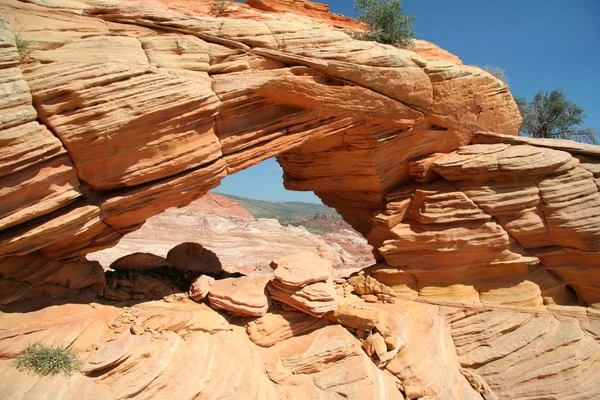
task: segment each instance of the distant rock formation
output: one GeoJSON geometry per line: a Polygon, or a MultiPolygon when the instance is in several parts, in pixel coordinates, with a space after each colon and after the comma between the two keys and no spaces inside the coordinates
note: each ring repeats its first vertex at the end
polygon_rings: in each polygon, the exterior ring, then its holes
{"type": "Polygon", "coordinates": [[[149,218],[140,229],[124,237],[117,246],[87,255],[87,259],[99,261],[103,266],[108,267],[118,258],[137,252],[151,252],[156,255],[166,257],[172,248],[184,242],[200,242],[209,250],[216,254],[224,269],[231,272],[271,274],[271,270],[268,266],[272,260],[293,253],[304,251],[311,251],[330,261],[336,270],[336,275],[346,275],[373,263],[372,248],[360,234],[351,230],[340,230],[320,236],[312,234],[302,227],[284,226],[272,219],[255,219],[235,201],[219,194],[210,193],[184,207],[167,209],[159,215],[149,218]]]}

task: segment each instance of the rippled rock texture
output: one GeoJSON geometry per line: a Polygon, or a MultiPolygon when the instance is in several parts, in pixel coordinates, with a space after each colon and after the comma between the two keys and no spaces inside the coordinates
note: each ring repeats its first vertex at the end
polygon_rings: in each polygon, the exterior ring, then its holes
{"type": "Polygon", "coordinates": [[[364,28],[353,21],[328,14],[327,7],[303,0],[251,1],[220,13],[208,1],[142,0],[136,3],[107,0],[4,0],[0,5],[0,298],[0,392],[4,398],[35,398],[55,387],[56,398],[390,398],[436,396],[443,399],[598,398],[600,272],[600,149],[567,141],[539,140],[515,137],[522,119],[507,86],[481,69],[463,65],[460,59],[427,42],[418,41],[411,50],[355,40],[351,31],[364,28]],[[252,280],[252,291],[237,287],[245,279],[214,283],[213,303],[244,317],[229,317],[173,293],[156,302],[112,303],[101,296],[109,289],[99,264],[82,258],[88,253],[111,246],[168,207],[184,206],[218,186],[222,178],[276,155],[288,189],[313,191],[328,205],[335,208],[374,248],[378,263],[364,271],[372,288],[385,288],[386,303],[367,303],[356,296],[352,284],[334,286],[330,276],[318,281],[279,285],[279,297],[298,300],[317,323],[303,322],[269,293],[267,279],[252,280]],[[83,352],[84,374],[69,378],[35,378],[13,368],[9,362],[32,340],[58,339],[83,352]],[[302,295],[318,283],[326,290],[302,295]],[[325,299],[326,308],[312,307],[315,299],[325,299]],[[49,298],[66,304],[48,307],[49,298]]]}

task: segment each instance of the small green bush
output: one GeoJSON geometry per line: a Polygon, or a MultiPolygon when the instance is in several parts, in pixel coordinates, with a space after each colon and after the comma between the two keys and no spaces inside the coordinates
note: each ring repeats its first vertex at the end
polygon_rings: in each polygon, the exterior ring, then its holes
{"type": "Polygon", "coordinates": [[[411,29],[413,19],[414,15],[403,15],[401,0],[354,0],[354,4],[358,14],[358,20],[369,25],[369,30],[359,38],[366,40],[373,40],[381,43],[401,46],[402,47],[411,47],[414,34],[411,29]]]}
{"type": "Polygon", "coordinates": [[[75,351],[69,348],[59,345],[47,346],[39,342],[35,342],[29,344],[21,354],[15,359],[16,367],[19,369],[31,371],[41,376],[51,376],[60,373],[68,375],[80,369],[81,363],[79,357],[75,351]]]}

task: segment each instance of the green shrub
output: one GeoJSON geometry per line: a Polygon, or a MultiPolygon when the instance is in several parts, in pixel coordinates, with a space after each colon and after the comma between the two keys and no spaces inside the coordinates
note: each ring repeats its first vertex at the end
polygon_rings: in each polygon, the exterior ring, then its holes
{"type": "Polygon", "coordinates": [[[79,370],[81,363],[79,357],[75,351],[69,348],[59,345],[47,346],[39,342],[35,342],[29,344],[21,354],[15,359],[16,367],[19,369],[31,371],[41,376],[51,376],[60,373],[67,375],[79,370]]]}
{"type": "Polygon", "coordinates": [[[539,90],[534,96],[532,102],[522,97],[515,97],[516,101],[523,120],[520,130],[520,134],[536,138],[546,138],[569,139],[595,144],[598,142],[597,138],[600,134],[595,129],[581,126],[586,117],[583,109],[573,102],[568,100],[564,92],[560,88],[550,92],[539,90]]]}
{"type": "Polygon", "coordinates": [[[358,20],[369,25],[370,29],[359,38],[365,40],[372,40],[386,44],[398,45],[404,47],[409,47],[412,43],[414,36],[411,28],[414,15],[403,15],[401,0],[354,0],[354,4],[359,16],[358,20]]]}

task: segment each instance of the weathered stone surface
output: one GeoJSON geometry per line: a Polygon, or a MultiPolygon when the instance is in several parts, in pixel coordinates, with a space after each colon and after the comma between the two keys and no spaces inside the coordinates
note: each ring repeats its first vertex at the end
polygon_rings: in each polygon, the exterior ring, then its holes
{"type": "Polygon", "coordinates": [[[416,182],[425,183],[429,183],[435,180],[439,175],[431,168],[433,163],[438,159],[445,155],[441,153],[434,153],[434,154],[425,156],[415,160],[410,161],[408,165],[409,170],[409,174],[413,177],[416,182]]]}
{"type": "Polygon", "coordinates": [[[206,275],[202,275],[195,279],[191,284],[189,290],[189,294],[190,298],[196,301],[200,301],[205,298],[208,294],[212,285],[213,285],[215,281],[212,277],[206,275]]]}
{"type": "Polygon", "coordinates": [[[14,367],[9,360],[0,360],[0,373],[2,377],[0,380],[0,395],[6,399],[22,400],[29,399],[41,399],[48,398],[49,394],[53,399],[62,400],[74,400],[80,398],[91,398],[101,400],[114,400],[115,396],[111,392],[110,387],[106,385],[96,383],[93,379],[78,373],[72,375],[68,377],[61,374],[56,375],[52,377],[40,377],[29,372],[19,370],[14,367]]]}
{"type": "MultiPolygon", "coordinates": [[[[358,40],[330,25],[361,29],[352,22],[326,15],[327,8],[304,1],[254,2],[255,8],[236,4],[221,17],[205,2],[178,0],[141,0],[135,3],[58,0],[24,2],[5,0],[0,5],[0,145],[0,230],[0,264],[11,266],[2,276],[2,302],[38,307],[38,311],[0,313],[0,358],[13,359],[29,341],[59,339],[82,352],[94,377],[31,379],[2,363],[2,395],[19,398],[56,393],[64,398],[217,398],[401,398],[396,386],[401,380],[409,397],[433,394],[441,398],[598,398],[598,272],[600,202],[597,146],[516,137],[521,118],[506,85],[479,68],[461,65],[460,60],[426,43],[416,43],[415,51],[358,40]],[[95,274],[49,260],[72,259],[110,245],[168,207],[185,205],[217,186],[223,177],[277,155],[288,189],[312,190],[371,241],[381,264],[367,272],[397,295],[395,304],[367,304],[349,292],[337,317],[364,339],[372,360],[362,351],[360,342],[341,326],[328,326],[295,338],[280,320],[263,340],[277,343],[266,349],[255,346],[243,331],[206,306],[171,295],[170,301],[119,308],[92,304],[95,274]],[[64,288],[85,292],[84,303],[47,307],[40,296],[58,297],[67,294],[64,288]],[[18,53],[13,33],[18,26],[32,43],[27,55],[18,53]],[[435,308],[399,300],[404,296],[447,305],[435,308]],[[120,337],[134,329],[143,340],[135,346],[120,337]],[[304,8],[302,17],[280,12],[304,8]]],[[[270,287],[274,298],[315,316],[334,312],[338,301],[331,278],[317,269],[307,277],[276,277],[270,287]]],[[[115,300],[141,300],[143,292],[163,292],[160,278],[141,276],[120,277],[103,291],[115,300]]],[[[264,284],[261,298],[238,292],[235,299],[222,298],[234,308],[264,312],[264,284]]]]}
{"type": "Polygon", "coordinates": [[[373,278],[372,276],[359,275],[352,277],[347,281],[353,286],[355,292],[359,295],[376,295],[381,294],[388,295],[392,293],[391,288],[373,278]]]}
{"type": "Polygon", "coordinates": [[[328,320],[317,318],[311,318],[301,313],[281,310],[279,311],[273,310],[257,319],[251,321],[245,326],[249,337],[254,343],[262,347],[269,347],[288,338],[305,334],[321,328],[328,324],[328,320]]]}
{"type": "MultiPolygon", "coordinates": [[[[533,255],[545,254],[540,264],[576,289],[580,297],[590,304],[598,302],[597,289],[599,280],[592,274],[587,273],[585,286],[580,277],[588,271],[593,271],[594,259],[599,251],[600,235],[599,225],[600,217],[600,196],[592,167],[585,168],[578,166],[579,160],[561,149],[577,150],[580,146],[576,145],[570,146],[559,141],[554,145],[542,139],[539,147],[516,144],[481,144],[470,146],[462,156],[460,150],[453,155],[439,159],[434,166],[447,179],[453,181],[471,200],[497,220],[508,233],[533,255]],[[579,277],[575,277],[567,267],[561,275],[557,266],[567,266],[563,254],[573,254],[568,263],[580,262],[579,277]],[[522,154],[515,162],[511,162],[510,149],[519,148],[517,154],[522,154]],[[482,168],[477,184],[471,181],[471,174],[482,168]],[[524,166],[528,169],[526,175],[519,172],[524,166]],[[544,156],[544,160],[534,161],[539,156],[544,156]],[[588,255],[583,257],[576,257],[578,253],[588,255]],[[456,176],[456,168],[462,171],[456,176]],[[504,148],[498,152],[499,146],[504,148]]],[[[568,298],[563,289],[552,296],[563,299],[568,298]]],[[[498,140],[497,136],[481,134],[483,139],[498,140]]],[[[527,138],[526,143],[534,144],[539,142],[527,138]]],[[[596,165],[589,161],[585,165],[596,165]]]]}
{"type": "MultiPolygon", "coordinates": [[[[77,60],[78,49],[59,49],[77,58],[73,60],[59,56],[49,56],[51,60],[37,58],[44,62],[52,62],[29,68],[25,73],[30,84],[34,100],[39,106],[41,119],[56,132],[68,150],[77,169],[80,179],[96,190],[106,190],[124,186],[133,186],[169,176],[215,161],[220,155],[220,146],[212,127],[219,101],[206,85],[160,73],[149,73],[145,54],[137,38],[107,36],[103,41],[86,43],[96,38],[82,39],[84,48],[104,49],[108,52],[125,47],[126,55],[137,51],[141,61],[127,61],[113,62],[109,59],[77,60]],[[153,126],[153,129],[141,134],[140,126],[153,126]],[[77,113],[72,113],[73,98],[77,98],[77,113]],[[60,85],[70,85],[70,95],[60,95],[68,89],[60,85]],[[89,139],[85,143],[78,139],[83,135],[89,139]],[[73,87],[71,82],[78,82],[79,87],[73,87]],[[78,68],[72,68],[75,61],[79,63],[78,68]],[[118,136],[128,137],[119,141],[118,136]]],[[[93,55],[96,51],[85,50],[93,55]]],[[[54,53],[54,49],[43,53],[54,53]]]]}
{"type": "Polygon", "coordinates": [[[178,269],[189,270],[206,274],[219,275],[222,271],[222,266],[220,261],[216,254],[210,250],[205,248],[200,243],[186,242],[173,247],[167,254],[167,260],[178,269]]]}
{"type": "Polygon", "coordinates": [[[465,368],[475,371],[488,385],[499,398],[522,398],[528,396],[557,399],[573,396],[583,398],[592,398],[598,395],[598,385],[590,380],[597,371],[596,365],[600,356],[599,343],[582,329],[585,317],[580,319],[572,317],[546,314],[538,315],[526,313],[485,310],[485,311],[466,313],[460,310],[451,316],[452,335],[461,365],[465,368]]]}
{"type": "Polygon", "coordinates": [[[418,295],[418,285],[415,276],[401,268],[391,267],[385,263],[381,263],[369,268],[367,273],[383,284],[391,288],[391,290],[394,296],[410,299],[415,299],[418,295]]]}
{"type": "Polygon", "coordinates": [[[368,398],[387,399],[402,399],[402,396],[396,387],[382,377],[380,372],[371,362],[362,350],[358,341],[346,330],[339,326],[328,326],[307,335],[288,339],[268,349],[266,371],[270,379],[279,385],[278,391],[285,398],[309,398],[313,396],[323,396],[323,398],[333,398],[342,392],[347,399],[364,399],[368,398]]]}
{"type": "Polygon", "coordinates": [[[386,323],[388,316],[386,311],[378,312],[374,312],[371,310],[348,305],[341,305],[330,315],[330,319],[334,322],[342,325],[346,327],[366,331],[371,331],[378,323],[386,323]]]}
{"type": "Polygon", "coordinates": [[[37,254],[28,254],[30,255],[0,258],[0,304],[8,304],[36,298],[56,298],[70,294],[76,294],[79,289],[91,288],[97,291],[101,292],[106,283],[103,269],[97,262],[87,261],[81,261],[65,262],[48,259],[37,254]]]}
{"type": "Polygon", "coordinates": [[[447,180],[454,181],[467,181],[478,182],[512,180],[522,179],[523,174],[526,170],[527,177],[533,179],[559,171],[561,167],[567,167],[567,163],[572,160],[571,154],[565,152],[525,145],[496,144],[498,145],[473,145],[463,147],[453,153],[434,162],[433,169],[447,180]]]}
{"type": "Polygon", "coordinates": [[[408,379],[417,380],[433,390],[439,398],[460,399],[481,399],[480,395],[471,386],[460,371],[459,358],[456,353],[452,339],[450,328],[434,307],[413,306],[409,303],[377,306],[387,311],[389,316],[387,325],[391,331],[396,333],[398,337],[405,345],[400,347],[385,368],[403,381],[408,379]],[[440,369],[446,372],[439,375],[440,369]]]}
{"type": "Polygon", "coordinates": [[[126,190],[122,190],[102,196],[98,201],[103,214],[105,223],[120,232],[127,233],[140,227],[146,219],[170,207],[182,206],[203,195],[209,190],[217,186],[220,181],[225,175],[225,164],[221,159],[211,164],[183,175],[178,175],[155,182],[142,185],[126,190]]]}
{"type": "Polygon", "coordinates": [[[259,317],[264,315],[268,310],[270,303],[266,287],[271,277],[259,276],[246,276],[237,278],[228,278],[216,281],[209,290],[208,300],[213,308],[223,309],[237,315],[259,317]]]}
{"type": "Polygon", "coordinates": [[[110,265],[110,269],[117,270],[144,270],[172,266],[165,258],[149,253],[133,253],[118,259],[110,265]]]}
{"type": "Polygon", "coordinates": [[[271,267],[275,270],[274,279],[286,286],[299,287],[314,283],[328,280],[331,276],[331,264],[325,260],[314,254],[309,252],[305,252],[281,258],[272,262],[271,267]]]}
{"type": "MultiPolygon", "coordinates": [[[[529,276],[539,260],[528,255],[525,251],[504,229],[462,192],[445,183],[434,183],[429,185],[419,185],[410,190],[403,189],[389,195],[390,208],[375,217],[375,223],[380,225],[380,233],[375,232],[371,240],[381,240],[377,235],[387,236],[379,250],[389,266],[397,268],[393,273],[402,280],[404,295],[411,295],[411,291],[406,291],[417,284],[419,297],[437,300],[464,302],[478,302],[536,307],[542,306],[543,301],[539,285],[531,281],[529,276]]],[[[379,268],[377,277],[385,273],[386,268],[379,268]]]]}
{"type": "Polygon", "coordinates": [[[111,374],[104,374],[96,378],[97,382],[110,386],[116,398],[132,398],[163,397],[185,398],[201,394],[219,397],[229,397],[234,398],[246,396],[268,399],[276,399],[275,389],[260,368],[260,358],[245,335],[237,332],[225,331],[214,334],[203,332],[191,332],[184,339],[171,331],[164,331],[160,340],[151,341],[145,346],[137,347],[129,357],[112,369],[111,374]],[[231,362],[240,352],[246,355],[238,362],[231,362]],[[206,362],[197,362],[200,356],[206,362]],[[192,375],[197,379],[187,379],[192,375]]]}
{"type": "MultiPolygon", "coordinates": [[[[86,183],[85,201],[101,207],[104,226],[91,237],[81,236],[80,247],[112,245],[122,234],[136,229],[149,217],[171,206],[182,206],[217,185],[226,172],[232,173],[280,153],[288,187],[314,190],[329,203],[334,203],[358,229],[366,233],[368,227],[360,225],[360,218],[380,207],[385,191],[409,179],[405,169],[409,160],[436,152],[448,152],[469,141],[473,128],[440,121],[451,113],[439,107],[448,92],[436,87],[451,82],[456,117],[469,108],[477,129],[496,129],[512,134],[517,112],[508,92],[478,96],[469,91],[474,82],[489,79],[484,73],[454,64],[439,72],[439,58],[451,58],[430,44],[417,43],[425,58],[411,51],[352,39],[348,34],[326,27],[347,20],[329,16],[321,5],[302,4],[303,18],[277,21],[254,9],[236,5],[231,12],[242,18],[191,17],[190,11],[210,15],[209,6],[181,1],[155,2],[156,7],[126,5],[104,8],[72,0],[67,7],[86,10],[78,15],[52,8],[66,5],[59,2],[44,2],[47,7],[8,0],[1,8],[10,24],[19,25],[35,44],[20,72],[15,61],[6,70],[7,79],[20,82],[17,108],[34,102],[40,117],[64,143],[80,181],[86,183]],[[356,209],[349,203],[360,191],[368,200],[356,209]],[[310,141],[307,151],[288,153],[310,141]],[[357,165],[356,172],[331,166],[357,165]],[[399,149],[410,149],[399,161],[397,155],[399,149]],[[315,146],[328,152],[327,158],[315,151],[315,146]],[[169,33],[158,33],[150,28],[167,29],[169,33]],[[311,158],[320,156],[325,162],[317,163],[311,158]],[[414,104],[427,112],[406,106],[414,104]],[[171,6],[188,14],[167,9],[171,6]]],[[[31,198],[31,204],[13,224],[62,208],[78,194],[78,181],[71,181],[74,189],[31,198]]],[[[64,257],[74,254],[59,247],[73,244],[61,240],[48,254],[64,257]]],[[[281,18],[280,10],[297,9],[297,3],[282,2],[271,10],[281,18]]]]}
{"type": "Polygon", "coordinates": [[[461,60],[458,56],[454,55],[434,44],[425,40],[413,40],[414,46],[410,49],[422,57],[427,60],[447,61],[459,65],[463,64],[461,60]]]}
{"type": "Polygon", "coordinates": [[[305,252],[284,257],[271,263],[275,269],[273,279],[268,286],[271,298],[286,304],[298,310],[314,316],[319,317],[330,311],[337,309],[337,300],[333,283],[333,271],[329,262],[312,253],[305,252]]]}
{"type": "Polygon", "coordinates": [[[120,312],[117,308],[92,304],[65,304],[63,305],[46,307],[33,311],[21,313],[15,312],[11,313],[5,312],[0,313],[0,358],[5,359],[14,358],[24,350],[29,343],[39,341],[47,345],[57,343],[67,345],[84,353],[92,350],[100,343],[110,338],[112,332],[109,326],[111,322],[120,312]]]}

